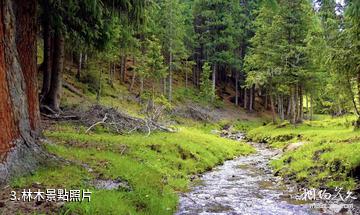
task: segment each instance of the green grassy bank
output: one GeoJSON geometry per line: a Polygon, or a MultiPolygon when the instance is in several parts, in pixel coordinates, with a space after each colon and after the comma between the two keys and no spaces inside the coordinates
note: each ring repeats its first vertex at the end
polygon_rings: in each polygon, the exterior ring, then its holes
{"type": "Polygon", "coordinates": [[[294,126],[286,122],[278,125],[270,124],[253,129],[248,133],[248,137],[254,141],[267,143],[272,147],[284,149],[284,153],[280,159],[274,160],[271,163],[277,173],[286,178],[311,187],[319,187],[324,186],[333,188],[336,187],[342,187],[345,189],[357,189],[359,184],[360,156],[360,131],[356,130],[352,127],[352,121],[356,119],[352,115],[338,118],[324,117],[314,121],[306,121],[302,124],[294,126]]]}
{"type": "Polygon", "coordinates": [[[73,203],[66,204],[60,213],[73,214],[174,214],[178,202],[178,193],[186,191],[189,187],[190,177],[195,174],[206,171],[228,159],[253,152],[253,150],[249,145],[217,137],[208,132],[209,128],[200,126],[192,127],[181,127],[178,133],[154,133],[147,137],[143,134],[135,134],[120,136],[98,131],[94,134],[84,135],[84,129],[69,125],[58,125],[50,131],[46,131],[46,135],[52,142],[45,145],[49,151],[60,157],[74,162],[61,165],[52,165],[44,167],[30,176],[19,178],[12,183],[13,188],[29,188],[35,184],[45,188],[89,189],[93,192],[91,202],[73,203]],[[130,184],[131,190],[96,190],[92,184],[93,179],[120,179],[130,184]],[[85,163],[89,168],[83,168],[85,163]]]}

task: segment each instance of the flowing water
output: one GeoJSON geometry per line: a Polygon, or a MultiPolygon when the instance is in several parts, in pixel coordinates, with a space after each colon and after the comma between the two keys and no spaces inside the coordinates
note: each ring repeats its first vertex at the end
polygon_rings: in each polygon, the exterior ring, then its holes
{"type": "Polygon", "coordinates": [[[300,205],[293,202],[290,197],[291,192],[291,187],[287,187],[282,183],[282,179],[273,175],[268,165],[269,161],[281,151],[269,149],[260,144],[252,144],[257,149],[257,153],[227,161],[222,165],[205,174],[199,179],[198,184],[193,186],[192,191],[181,195],[179,209],[176,215],[203,215],[214,214],[218,215],[222,214],[227,215],[247,214],[252,215],[283,215],[320,214],[322,213],[310,209],[309,205],[300,205]]]}

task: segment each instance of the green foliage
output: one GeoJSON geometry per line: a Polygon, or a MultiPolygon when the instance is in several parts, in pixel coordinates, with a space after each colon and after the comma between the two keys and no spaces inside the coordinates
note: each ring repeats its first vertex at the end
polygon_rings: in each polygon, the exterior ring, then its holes
{"type": "Polygon", "coordinates": [[[155,81],[161,80],[166,74],[166,68],[164,64],[164,58],[162,54],[161,53],[161,46],[158,39],[155,37],[150,38],[152,39],[146,39],[146,41],[144,41],[142,45],[145,49],[142,53],[137,53],[139,54],[138,59],[139,63],[136,65],[135,70],[142,78],[149,78],[155,81]]]}
{"type": "Polygon", "coordinates": [[[203,65],[203,70],[201,76],[200,90],[201,96],[205,99],[203,100],[212,101],[210,100],[214,97],[215,93],[212,87],[212,81],[210,78],[210,77],[212,73],[210,66],[207,62],[203,65]]]}

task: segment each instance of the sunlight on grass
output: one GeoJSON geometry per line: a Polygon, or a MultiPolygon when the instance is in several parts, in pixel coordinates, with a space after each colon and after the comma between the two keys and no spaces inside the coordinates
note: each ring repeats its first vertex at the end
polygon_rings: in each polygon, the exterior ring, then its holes
{"type": "Polygon", "coordinates": [[[268,143],[270,146],[284,149],[291,143],[303,142],[304,143],[300,148],[286,152],[280,159],[271,161],[275,171],[280,173],[280,175],[309,185],[315,187],[322,185],[326,185],[330,187],[343,187],[349,189],[354,189],[358,179],[353,174],[360,165],[360,131],[354,130],[350,123],[356,119],[352,116],[346,116],[337,118],[325,117],[318,117],[322,120],[314,121],[305,121],[303,124],[294,126],[287,123],[286,122],[280,125],[269,124],[252,130],[248,133],[248,137],[255,141],[268,143]]]}
{"type": "Polygon", "coordinates": [[[31,176],[19,178],[13,183],[13,187],[27,187],[37,183],[44,187],[89,189],[93,191],[91,203],[70,203],[65,206],[64,213],[87,214],[109,213],[118,214],[171,214],[175,211],[178,200],[178,192],[183,192],[188,189],[191,175],[206,171],[228,159],[253,152],[252,148],[246,144],[224,139],[208,133],[207,129],[181,127],[179,133],[154,133],[149,137],[139,134],[121,136],[102,132],[90,135],[85,135],[82,128],[76,128],[72,125],[59,125],[52,131],[46,132],[46,136],[55,143],[46,145],[49,151],[74,163],[70,165],[65,163],[63,167],[45,167],[31,176]],[[98,178],[105,179],[119,179],[127,181],[132,186],[132,191],[116,190],[96,190],[91,181],[98,178]],[[93,170],[89,172],[79,164],[86,164],[93,170]]]}

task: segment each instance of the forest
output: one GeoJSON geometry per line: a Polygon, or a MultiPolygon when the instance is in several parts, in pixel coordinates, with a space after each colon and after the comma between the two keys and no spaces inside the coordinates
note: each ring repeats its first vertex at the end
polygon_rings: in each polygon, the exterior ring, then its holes
{"type": "Polygon", "coordinates": [[[0,0],[0,214],[196,214],[360,214],[360,0],[0,0]]]}

